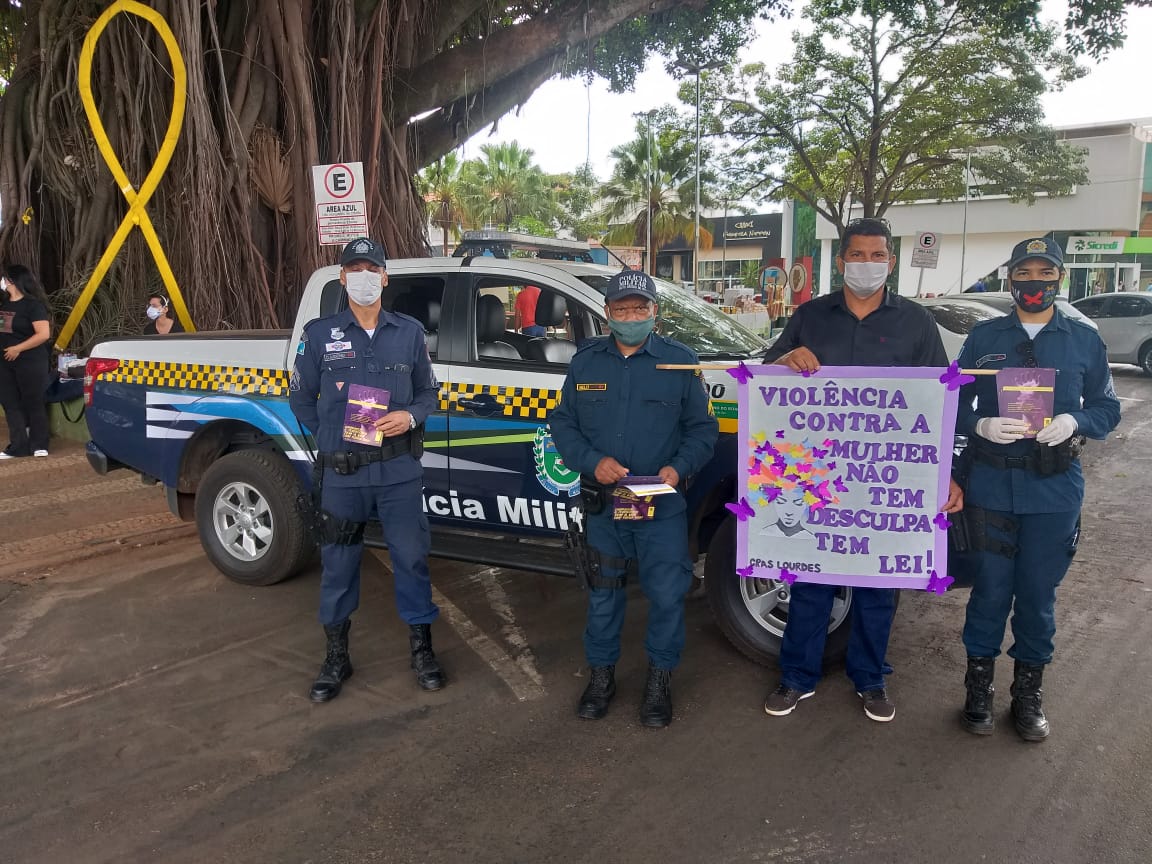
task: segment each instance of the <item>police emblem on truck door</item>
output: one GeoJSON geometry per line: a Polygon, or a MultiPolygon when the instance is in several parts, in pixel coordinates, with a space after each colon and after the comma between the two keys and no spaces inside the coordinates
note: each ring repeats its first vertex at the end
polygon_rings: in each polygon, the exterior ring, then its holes
{"type": "Polygon", "coordinates": [[[533,442],[533,451],[537,479],[543,487],[554,495],[559,495],[563,490],[571,497],[579,494],[579,474],[565,466],[555,446],[547,427],[538,427],[533,442]]]}

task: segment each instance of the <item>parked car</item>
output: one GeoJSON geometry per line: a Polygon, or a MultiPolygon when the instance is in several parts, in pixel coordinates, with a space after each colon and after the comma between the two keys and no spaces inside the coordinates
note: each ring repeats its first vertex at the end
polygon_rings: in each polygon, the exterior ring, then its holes
{"type": "MultiPolygon", "coordinates": [[[[998,310],[1003,314],[1008,314],[1016,304],[1010,293],[1003,292],[971,294],[966,298],[974,302],[982,303],[998,310]]],[[[1062,313],[1095,329],[1099,329],[1096,323],[1074,304],[1062,297],[1057,299],[1056,306],[1062,313]]]]}
{"type": "Polygon", "coordinates": [[[915,298],[917,302],[926,307],[936,321],[948,358],[953,361],[958,355],[969,332],[979,322],[1001,317],[1005,314],[986,304],[975,302],[963,297],[915,298]]]}
{"type": "Polygon", "coordinates": [[[1135,364],[1140,366],[1146,375],[1152,375],[1152,297],[1145,294],[1121,292],[1095,295],[1076,301],[1075,308],[1095,322],[1108,349],[1109,362],[1135,364]]]}

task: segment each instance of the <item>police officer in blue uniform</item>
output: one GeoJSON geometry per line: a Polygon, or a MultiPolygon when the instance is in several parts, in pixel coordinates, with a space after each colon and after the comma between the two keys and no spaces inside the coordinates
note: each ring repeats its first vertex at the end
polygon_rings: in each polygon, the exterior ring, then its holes
{"type": "Polygon", "coordinates": [[[430,626],[439,613],[432,599],[427,559],[430,545],[429,525],[422,509],[422,467],[420,461],[423,424],[437,404],[438,388],[426,347],[423,326],[413,318],[382,310],[381,297],[387,278],[384,248],[366,237],[348,243],[340,256],[340,279],[349,298],[347,311],[311,322],[305,328],[290,386],[290,405],[317,443],[317,477],[321,482],[319,524],[323,570],[319,617],[327,638],[327,655],[309,696],[317,703],[334,699],[353,670],[348,651],[349,618],[358,607],[364,523],[375,513],[382,524],[392,563],[396,602],[401,618],[409,625],[412,662],[420,688],[440,690],[445,678],[432,648],[430,626]],[[350,385],[364,385],[388,391],[388,412],[373,424],[384,436],[378,447],[349,442],[343,438],[350,385]]]}
{"type": "Polygon", "coordinates": [[[639,719],[644,726],[665,727],[672,719],[670,680],[685,642],[684,600],[692,579],[683,484],[710,460],[719,431],[710,410],[708,393],[699,370],[657,370],[657,364],[697,364],[699,359],[688,347],[654,332],[657,301],[655,282],[643,272],[626,271],[613,277],[607,286],[605,311],[611,335],[587,341],[572,358],[559,405],[548,417],[553,439],[567,466],[580,472],[590,570],[584,574],[589,584],[589,604],[584,644],[591,677],[576,711],[581,719],[603,718],[615,693],[615,675],[626,603],[626,574],[635,573],[650,604],[645,645],[650,662],[639,719]],[[656,476],[679,491],[654,497],[651,504],[615,506],[619,482],[628,476],[656,476]],[[650,518],[614,518],[639,514],[650,518]]]}
{"type": "Polygon", "coordinates": [[[1039,238],[1022,241],[1013,249],[1007,273],[1016,308],[1007,316],[978,324],[971,332],[958,358],[962,367],[986,371],[1017,367],[1055,368],[1054,417],[1033,437],[1025,437],[1029,424],[1018,418],[1001,416],[995,375],[978,375],[961,392],[957,431],[970,437],[962,463],[967,474],[965,517],[969,535],[983,541],[979,568],[967,607],[963,638],[967,654],[966,700],[960,716],[965,729],[977,735],[993,732],[993,685],[995,657],[999,654],[1009,612],[1012,616],[1014,678],[1011,688],[1011,713],[1017,733],[1027,742],[1046,739],[1050,727],[1042,707],[1042,675],[1053,654],[1055,592],[1069,567],[1077,544],[1084,480],[1078,457],[1084,436],[1103,440],[1117,425],[1121,416],[1103,341],[1094,329],[1062,314],[1054,304],[1064,275],[1062,251],[1052,239],[1039,238]]]}

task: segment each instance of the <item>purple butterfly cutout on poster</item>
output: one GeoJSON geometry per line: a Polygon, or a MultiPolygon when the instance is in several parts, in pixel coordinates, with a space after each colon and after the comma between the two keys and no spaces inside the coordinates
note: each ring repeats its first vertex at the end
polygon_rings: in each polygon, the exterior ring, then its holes
{"type": "Polygon", "coordinates": [[[742,568],[736,568],[736,571],[739,576],[743,578],[750,578],[754,571],[754,567],[750,565],[750,566],[742,568]]]}
{"type": "Polygon", "coordinates": [[[785,435],[785,431],[782,429],[776,431],[775,436],[778,439],[784,439],[785,435]]]}
{"type": "Polygon", "coordinates": [[[833,488],[838,492],[845,493],[849,491],[849,488],[844,484],[839,476],[833,481],[833,488]]]}
{"type": "Polygon", "coordinates": [[[748,368],[742,360],[737,366],[727,369],[726,372],[735,379],[741,385],[745,384],[754,377],[753,373],[748,368]]]}
{"type": "Polygon", "coordinates": [[[937,528],[941,530],[946,530],[952,525],[944,513],[938,513],[933,520],[937,528]]]}
{"type": "Polygon", "coordinates": [[[782,493],[780,488],[776,487],[771,487],[763,491],[766,503],[770,503],[776,500],[782,493]]]}
{"type": "Polygon", "coordinates": [[[795,584],[799,574],[791,571],[785,568],[781,568],[779,580],[789,585],[795,584]]]}
{"type": "Polygon", "coordinates": [[[754,515],[754,510],[745,498],[741,498],[737,503],[726,503],[724,507],[734,514],[741,523],[754,515]]]}
{"type": "Polygon", "coordinates": [[[940,595],[945,594],[949,586],[953,583],[954,579],[950,576],[940,577],[936,570],[931,570],[929,576],[929,582],[925,590],[931,591],[940,595]]]}
{"type": "Polygon", "coordinates": [[[945,372],[939,379],[941,383],[946,384],[949,391],[955,390],[965,384],[973,382],[975,378],[974,376],[961,373],[958,362],[954,360],[945,372]]]}

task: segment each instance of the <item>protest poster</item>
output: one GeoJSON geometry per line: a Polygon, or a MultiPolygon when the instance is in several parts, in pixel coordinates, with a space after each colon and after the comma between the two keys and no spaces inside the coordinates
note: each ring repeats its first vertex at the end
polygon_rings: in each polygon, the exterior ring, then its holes
{"type": "Polygon", "coordinates": [[[737,570],[744,577],[853,586],[943,590],[947,582],[947,519],[939,511],[948,498],[959,381],[958,370],[892,367],[824,367],[808,378],[783,366],[742,366],[732,374],[739,382],[740,465],[737,502],[728,508],[737,515],[737,570]]]}

